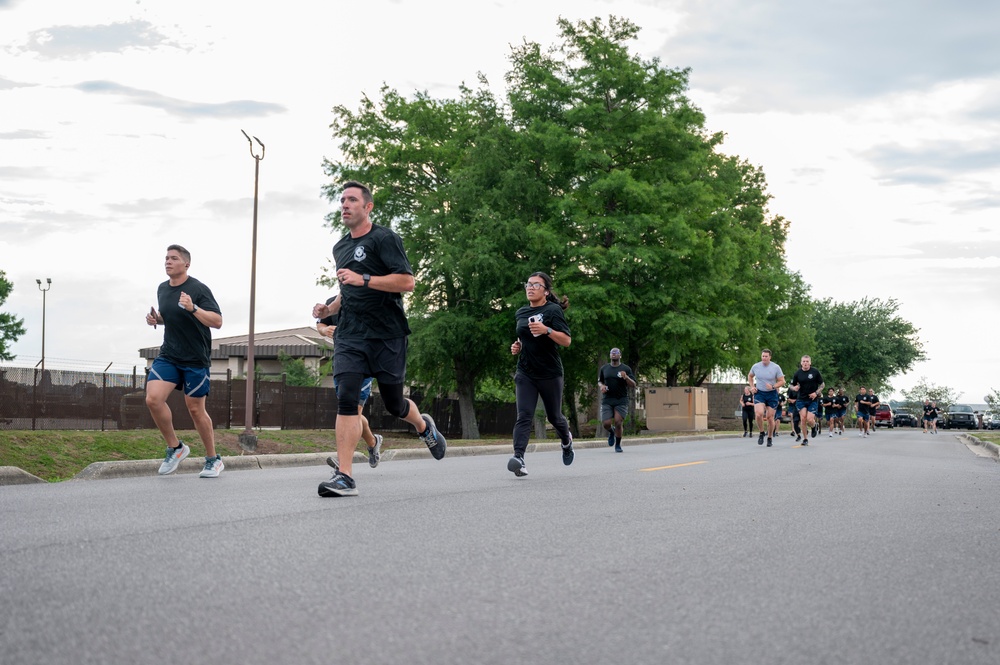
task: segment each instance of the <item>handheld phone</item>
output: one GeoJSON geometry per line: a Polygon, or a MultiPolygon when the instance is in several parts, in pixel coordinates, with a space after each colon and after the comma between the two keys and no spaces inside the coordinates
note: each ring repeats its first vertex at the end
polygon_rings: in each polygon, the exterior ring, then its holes
{"type": "MultiPolygon", "coordinates": [[[[539,323],[543,323],[543,319],[542,314],[536,314],[528,317],[529,324],[535,322],[539,323]]],[[[534,337],[540,336],[540,333],[532,333],[534,337]]]]}

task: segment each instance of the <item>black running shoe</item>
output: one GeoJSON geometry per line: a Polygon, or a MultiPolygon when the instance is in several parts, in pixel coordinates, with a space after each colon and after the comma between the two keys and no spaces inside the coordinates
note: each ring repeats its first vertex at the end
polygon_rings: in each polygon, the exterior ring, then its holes
{"type": "Polygon", "coordinates": [[[765,436],[765,434],[762,430],[759,434],[757,443],[759,444],[757,445],[763,445],[765,436]]]}
{"type": "Polygon", "coordinates": [[[320,484],[318,488],[318,493],[320,497],[358,496],[358,492],[355,481],[350,477],[338,471],[330,480],[320,484]]]}
{"type": "Polygon", "coordinates": [[[797,435],[795,441],[798,442],[801,440],[801,435],[797,435]]]}
{"type": "Polygon", "coordinates": [[[508,470],[514,473],[518,477],[522,477],[528,475],[523,457],[515,455],[510,458],[507,465],[508,470]]]}
{"type": "Polygon", "coordinates": [[[572,436],[570,433],[568,443],[562,446],[562,457],[564,465],[571,465],[574,459],[575,455],[572,444],[572,436]]]}
{"type": "Polygon", "coordinates": [[[420,440],[425,443],[435,459],[440,460],[445,456],[446,448],[446,440],[441,433],[437,430],[434,420],[430,415],[421,414],[426,426],[425,431],[419,435],[420,440]]]}
{"type": "Polygon", "coordinates": [[[608,446],[610,447],[614,445],[615,443],[615,433],[613,427],[612,429],[608,431],[608,446]]]}
{"type": "Polygon", "coordinates": [[[807,446],[809,445],[808,440],[803,440],[803,441],[801,445],[803,446],[807,446]]]}
{"type": "Polygon", "coordinates": [[[621,447],[620,443],[615,445],[615,452],[618,453],[622,453],[623,451],[622,447],[621,447]]]}
{"type": "Polygon", "coordinates": [[[339,473],[339,464],[335,457],[329,455],[326,459],[326,463],[332,468],[334,469],[334,474],[339,473]]]}
{"type": "Polygon", "coordinates": [[[772,441],[771,437],[768,437],[767,440],[766,447],[771,447],[772,445],[772,441]]]}
{"type": "Polygon", "coordinates": [[[816,427],[814,426],[811,431],[811,437],[815,439],[817,436],[818,431],[816,427]]]}

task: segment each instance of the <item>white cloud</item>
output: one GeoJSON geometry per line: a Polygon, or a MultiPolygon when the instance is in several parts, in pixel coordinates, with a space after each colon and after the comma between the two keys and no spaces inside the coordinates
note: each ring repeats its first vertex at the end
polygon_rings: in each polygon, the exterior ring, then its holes
{"type": "Polygon", "coordinates": [[[77,26],[73,25],[65,25],[53,26],[30,32],[20,49],[27,52],[35,53],[45,58],[70,59],[84,58],[101,53],[121,53],[135,49],[152,49],[164,46],[178,47],[149,22],[144,20],[132,20],[107,24],[77,26]]]}

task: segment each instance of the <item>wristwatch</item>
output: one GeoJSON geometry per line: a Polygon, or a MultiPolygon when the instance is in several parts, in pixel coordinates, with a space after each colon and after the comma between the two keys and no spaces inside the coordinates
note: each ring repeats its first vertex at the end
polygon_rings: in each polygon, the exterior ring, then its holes
{"type": "Polygon", "coordinates": [[[198,311],[199,307],[195,304],[193,304],[193,308],[191,313],[194,314],[198,311]]]}
{"type": "Polygon", "coordinates": [[[551,327],[547,327],[546,331],[546,335],[548,335],[550,336],[553,331],[551,327]]]}
{"type": "Polygon", "coordinates": [[[364,287],[368,287],[369,286],[369,282],[371,278],[371,274],[365,273],[361,276],[363,276],[364,287]]]}

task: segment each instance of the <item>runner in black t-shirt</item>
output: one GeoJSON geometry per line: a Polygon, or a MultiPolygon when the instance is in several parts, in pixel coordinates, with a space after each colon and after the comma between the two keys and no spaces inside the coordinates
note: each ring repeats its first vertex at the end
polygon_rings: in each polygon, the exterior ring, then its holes
{"type": "Polygon", "coordinates": [[[604,427],[608,432],[608,446],[615,445],[615,452],[623,452],[621,447],[623,432],[623,422],[628,413],[629,399],[629,388],[637,386],[632,369],[627,365],[621,363],[621,350],[613,347],[610,352],[610,363],[604,365],[599,371],[598,385],[603,397],[600,417],[604,427]]]}
{"type": "Polygon", "coordinates": [[[801,441],[802,434],[801,430],[800,413],[795,407],[798,397],[798,391],[790,384],[786,392],[786,414],[792,425],[792,431],[789,436],[796,436],[796,442],[801,441]]]}
{"type": "Polygon", "coordinates": [[[923,413],[921,419],[922,429],[923,433],[927,433],[929,424],[930,424],[929,415],[932,407],[929,399],[925,399],[923,406],[923,413]]]}
{"type": "Polygon", "coordinates": [[[330,480],[320,484],[318,490],[320,496],[355,496],[358,492],[352,473],[353,454],[362,431],[358,410],[361,388],[366,376],[378,379],[380,393],[387,412],[408,422],[436,459],[443,459],[447,442],[429,415],[420,413],[416,405],[403,396],[406,366],[408,326],[401,295],[414,289],[414,276],[400,237],[389,228],[373,224],[369,218],[374,205],[370,190],[359,182],[351,181],[344,184],[341,199],[341,220],[349,231],[334,245],[333,254],[341,295],[330,305],[317,303],[313,308],[313,317],[319,319],[339,313],[334,349],[334,379],[338,386],[338,410],[336,428],[338,467],[330,480]]]}
{"type": "Polygon", "coordinates": [[[826,395],[821,399],[821,407],[826,415],[829,437],[833,438],[834,426],[837,410],[835,392],[833,388],[829,388],[826,395]]]}
{"type": "Polygon", "coordinates": [[[865,387],[861,387],[858,394],[855,398],[857,421],[859,432],[859,437],[868,436],[870,416],[869,410],[870,398],[865,387]]]}
{"type": "Polygon", "coordinates": [[[753,433],[754,415],[754,401],[752,391],[750,386],[744,386],[743,393],[740,398],[740,404],[743,428],[743,437],[752,437],[753,433]]]}
{"type": "Polygon", "coordinates": [[[881,404],[873,388],[868,389],[869,401],[869,407],[870,421],[869,430],[871,434],[875,434],[877,430],[877,421],[876,419],[877,407],[881,404]]]}
{"type": "Polygon", "coordinates": [[[566,297],[559,299],[552,291],[552,280],[546,273],[534,272],[528,279],[524,286],[528,304],[515,312],[517,339],[511,344],[510,353],[518,356],[515,378],[515,390],[517,417],[513,432],[514,454],[508,462],[508,470],[520,477],[527,475],[524,457],[526,451],[537,401],[541,397],[548,421],[552,424],[561,441],[563,464],[570,465],[575,457],[568,422],[561,412],[563,392],[563,367],[558,348],[571,345],[570,330],[562,312],[570,305],[566,297]]]}
{"type": "Polygon", "coordinates": [[[815,438],[816,419],[819,399],[824,387],[824,382],[819,371],[811,366],[811,358],[807,354],[801,357],[800,369],[796,371],[792,378],[791,384],[799,392],[795,407],[800,417],[800,426],[803,431],[802,445],[807,447],[808,443],[809,430],[815,438]]]}
{"type": "Polygon", "coordinates": [[[838,434],[843,436],[844,430],[844,422],[848,409],[850,401],[844,388],[839,388],[836,398],[837,411],[836,418],[838,429],[838,434]]]}
{"type": "Polygon", "coordinates": [[[936,401],[931,401],[931,408],[928,414],[928,420],[932,435],[937,433],[937,420],[939,416],[939,410],[937,406],[936,401]]]}
{"type": "Polygon", "coordinates": [[[149,369],[146,386],[146,402],[152,417],[167,445],[165,458],[158,471],[162,475],[173,473],[190,452],[190,447],[176,437],[171,411],[166,402],[173,390],[183,390],[187,407],[195,427],[205,447],[206,459],[200,477],[217,478],[224,468],[222,457],[216,454],[213,423],[205,407],[206,399],[210,389],[211,345],[211,328],[220,329],[223,321],[220,309],[209,287],[187,274],[191,259],[190,252],[180,245],[171,245],[166,249],[165,268],[168,280],[160,284],[157,291],[158,311],[152,309],[146,316],[146,323],[154,327],[164,325],[164,339],[157,357],[149,369]]]}

